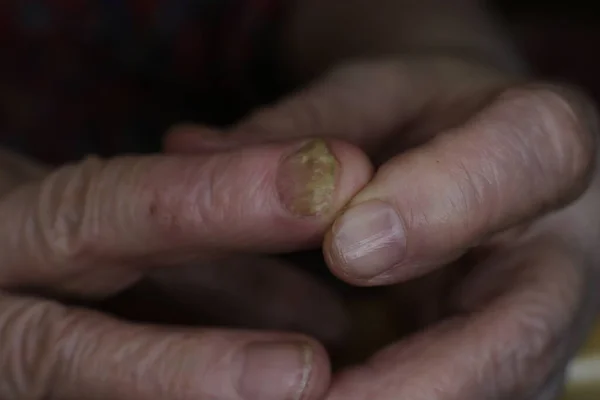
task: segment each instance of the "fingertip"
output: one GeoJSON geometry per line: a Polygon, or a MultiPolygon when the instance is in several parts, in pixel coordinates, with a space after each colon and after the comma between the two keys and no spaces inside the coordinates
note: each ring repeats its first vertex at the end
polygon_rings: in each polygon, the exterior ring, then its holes
{"type": "Polygon", "coordinates": [[[331,370],[329,357],[323,345],[315,340],[310,338],[305,338],[305,359],[307,362],[307,366],[304,379],[305,383],[296,399],[303,400],[313,400],[321,399],[326,393],[330,385],[331,379],[331,370]]]}
{"type": "Polygon", "coordinates": [[[287,398],[297,400],[316,400],[322,398],[329,387],[331,376],[329,359],[322,345],[310,338],[301,335],[279,335],[282,341],[265,341],[251,342],[244,347],[242,359],[242,372],[237,383],[237,391],[241,399],[247,400],[262,399],[268,400],[272,399],[287,398]]]}
{"type": "Polygon", "coordinates": [[[373,171],[368,158],[358,149],[352,145],[336,141],[328,141],[321,139],[309,139],[293,147],[294,151],[283,157],[276,182],[281,201],[291,214],[303,217],[316,217],[321,225],[330,223],[335,216],[368,181],[372,175],[373,171]]]}
{"type": "Polygon", "coordinates": [[[326,261],[332,273],[348,283],[360,286],[374,286],[392,283],[399,278],[398,269],[406,257],[407,241],[405,224],[399,217],[394,207],[387,202],[379,200],[370,200],[362,202],[354,203],[337,218],[325,238],[323,249],[326,261]]]}
{"type": "Polygon", "coordinates": [[[352,199],[356,195],[366,186],[373,176],[374,172],[374,167],[366,154],[356,146],[346,142],[331,140],[329,144],[331,151],[339,162],[340,170],[337,178],[338,186],[333,201],[332,212],[336,214],[346,206],[352,199]]]}

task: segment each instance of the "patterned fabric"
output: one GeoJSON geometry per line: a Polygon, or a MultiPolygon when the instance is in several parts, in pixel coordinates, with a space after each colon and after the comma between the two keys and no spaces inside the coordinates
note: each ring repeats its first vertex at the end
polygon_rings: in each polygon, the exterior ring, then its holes
{"type": "Polygon", "coordinates": [[[227,118],[224,109],[232,109],[232,103],[246,103],[253,99],[252,87],[254,68],[259,61],[257,55],[264,53],[277,11],[275,0],[2,0],[0,4],[0,143],[15,150],[28,153],[47,162],[62,162],[79,158],[88,153],[110,155],[119,152],[155,151],[159,148],[161,134],[173,123],[195,121],[219,124],[227,118]]]}

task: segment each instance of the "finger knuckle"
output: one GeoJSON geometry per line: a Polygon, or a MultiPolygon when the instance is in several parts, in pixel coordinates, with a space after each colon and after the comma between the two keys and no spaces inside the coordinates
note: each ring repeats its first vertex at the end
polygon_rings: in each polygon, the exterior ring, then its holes
{"type": "Polygon", "coordinates": [[[234,218],[240,214],[240,210],[236,207],[241,206],[239,200],[239,186],[234,180],[239,177],[231,173],[239,161],[233,158],[227,158],[211,159],[204,165],[201,177],[195,185],[197,188],[196,193],[193,197],[187,199],[185,207],[191,210],[192,219],[198,229],[219,229],[228,219],[232,215],[234,218]]]}
{"type": "MultiPolygon", "coordinates": [[[[176,197],[172,190],[150,190],[148,194],[142,197],[142,204],[144,224],[149,227],[149,232],[151,237],[156,235],[162,239],[174,240],[176,235],[178,237],[185,223],[183,216],[187,211],[192,211],[193,209],[186,205],[188,199],[176,197]]],[[[188,212],[188,217],[191,218],[192,214],[188,212]]]]}
{"type": "Polygon", "coordinates": [[[541,148],[538,152],[545,170],[559,176],[560,180],[572,188],[573,183],[585,183],[591,174],[595,157],[595,149],[597,132],[595,126],[596,114],[591,104],[582,93],[570,88],[545,84],[537,84],[509,90],[505,94],[512,102],[514,107],[521,108],[521,112],[527,116],[529,122],[527,135],[533,138],[531,144],[550,150],[546,153],[541,148]]]}
{"type": "Polygon", "coordinates": [[[0,372],[2,376],[0,380],[0,397],[4,399],[47,399],[51,391],[57,369],[58,359],[55,348],[59,333],[56,322],[64,317],[66,309],[58,304],[24,299],[17,301],[2,299],[0,303],[0,343],[6,344],[0,349],[0,372]]]}
{"type": "MultiPolygon", "coordinates": [[[[559,244],[553,247],[551,251],[539,252],[540,247],[546,249],[547,244],[523,249],[524,258],[518,263],[508,266],[510,275],[500,280],[511,284],[511,291],[494,299],[493,306],[496,312],[496,325],[503,327],[490,337],[490,343],[487,376],[496,378],[496,382],[509,393],[515,395],[529,393],[546,381],[557,365],[557,361],[565,358],[571,350],[566,346],[572,338],[569,334],[577,322],[576,314],[580,313],[585,301],[580,295],[583,281],[569,250],[565,253],[565,249],[559,244]],[[522,268],[525,264],[529,268],[522,268]],[[523,380],[526,375],[529,379],[523,380]]],[[[487,278],[493,278],[494,274],[487,278]]]]}
{"type": "Polygon", "coordinates": [[[500,185],[493,168],[487,168],[485,173],[473,170],[472,168],[459,162],[455,168],[454,179],[457,184],[455,192],[455,205],[454,210],[459,210],[464,217],[461,221],[463,225],[461,231],[465,232],[470,240],[483,234],[488,233],[484,231],[489,227],[490,223],[495,223],[494,219],[493,212],[498,209],[498,205],[494,203],[499,196],[497,189],[500,185]]]}
{"type": "MultiPolygon", "coordinates": [[[[175,182],[169,182],[165,185],[156,186],[157,176],[150,170],[142,180],[147,182],[144,186],[151,187],[142,195],[146,219],[150,229],[150,236],[161,245],[176,243],[182,245],[192,242],[200,236],[207,238],[211,237],[218,238],[222,231],[231,230],[230,221],[235,221],[239,224],[243,223],[243,217],[252,213],[251,207],[257,207],[262,199],[269,198],[263,194],[268,189],[264,178],[259,173],[251,174],[245,166],[247,160],[237,154],[222,154],[217,157],[207,157],[199,164],[188,164],[178,171],[179,179],[175,182]],[[249,179],[253,185],[248,184],[249,179]]],[[[170,166],[163,165],[156,168],[163,170],[171,170],[170,166]]],[[[204,243],[210,245],[210,239],[204,243]]]]}
{"type": "Polygon", "coordinates": [[[257,217],[265,217],[265,210],[273,210],[272,202],[275,197],[273,185],[271,171],[266,168],[255,168],[249,169],[248,159],[232,157],[228,159],[215,160],[215,166],[206,170],[206,183],[202,184],[197,197],[203,200],[196,205],[197,220],[199,223],[198,228],[221,232],[231,231],[231,224],[235,222],[241,229],[245,228],[245,224],[257,217]],[[251,186],[247,182],[252,182],[251,186]]]}
{"type": "Polygon", "coordinates": [[[490,351],[489,374],[490,380],[495,379],[497,391],[509,394],[517,394],[524,395],[540,385],[548,375],[553,364],[552,355],[552,350],[556,343],[550,322],[553,318],[539,305],[526,305],[512,316],[512,321],[508,321],[503,328],[503,336],[499,340],[504,341],[509,337],[515,338],[514,345],[503,348],[497,347],[490,351]],[[523,380],[522,376],[528,376],[529,380],[523,380]],[[530,370],[535,365],[535,371],[530,370]]]}
{"type": "Polygon", "coordinates": [[[96,157],[89,157],[80,163],[66,166],[60,169],[45,179],[40,186],[38,200],[35,210],[39,228],[37,237],[41,256],[49,258],[53,265],[68,265],[68,263],[82,260],[93,250],[94,236],[97,231],[97,225],[101,219],[99,215],[95,215],[99,187],[102,183],[102,176],[106,163],[96,157]]]}
{"type": "MultiPolygon", "coordinates": [[[[142,183],[139,195],[139,208],[142,212],[140,224],[148,228],[146,233],[150,241],[159,245],[155,251],[160,251],[159,247],[185,238],[185,233],[190,225],[199,220],[204,222],[209,216],[199,212],[198,204],[210,197],[210,191],[205,191],[198,193],[195,188],[199,185],[189,175],[186,171],[180,171],[182,179],[175,182],[166,182],[166,185],[156,185],[157,178],[151,170],[141,178],[142,183]],[[187,187],[186,192],[179,189],[183,187],[187,187]]],[[[202,175],[203,182],[212,178],[204,169],[202,175]]],[[[216,217],[213,213],[210,217],[216,217]]]]}

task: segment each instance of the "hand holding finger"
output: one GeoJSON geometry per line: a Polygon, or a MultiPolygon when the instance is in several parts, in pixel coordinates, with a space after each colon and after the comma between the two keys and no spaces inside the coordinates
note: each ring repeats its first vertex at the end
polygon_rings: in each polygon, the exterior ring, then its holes
{"type": "Polygon", "coordinates": [[[394,157],[380,168],[372,182],[353,199],[349,207],[336,222],[326,241],[325,252],[332,268],[340,277],[354,283],[370,285],[398,282],[424,274],[455,259],[495,234],[566,204],[581,194],[587,186],[594,161],[597,130],[594,112],[585,102],[565,91],[557,91],[552,88],[533,86],[505,91],[490,105],[463,125],[440,135],[424,146],[394,157]]]}

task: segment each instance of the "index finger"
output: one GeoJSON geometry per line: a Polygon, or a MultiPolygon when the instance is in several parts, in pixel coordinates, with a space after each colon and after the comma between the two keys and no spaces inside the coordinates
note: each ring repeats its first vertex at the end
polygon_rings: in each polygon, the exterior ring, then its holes
{"type": "Polygon", "coordinates": [[[336,221],[324,247],[331,267],[341,277],[354,283],[372,285],[396,282],[424,274],[461,256],[469,249],[482,243],[497,233],[564,205],[577,197],[587,187],[595,156],[596,135],[595,114],[587,103],[566,90],[537,86],[511,89],[500,95],[491,105],[461,127],[446,132],[422,147],[395,157],[380,169],[371,183],[354,198],[348,210],[336,221]]]}
{"type": "Polygon", "coordinates": [[[365,156],[358,149],[340,142],[306,141],[300,143],[259,146],[201,156],[170,156],[122,157],[109,160],[90,159],[60,169],[41,181],[21,187],[2,200],[0,208],[0,283],[4,287],[25,284],[43,284],[90,270],[99,265],[134,265],[179,262],[190,257],[197,258],[213,251],[277,252],[301,248],[318,243],[334,215],[370,178],[371,168],[365,156]]]}

